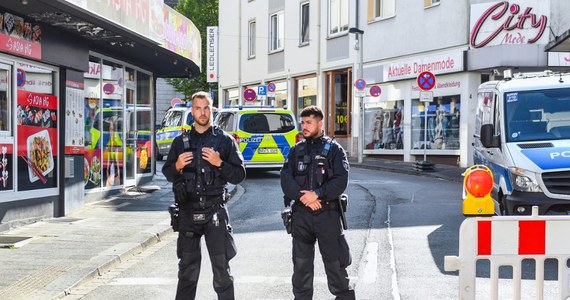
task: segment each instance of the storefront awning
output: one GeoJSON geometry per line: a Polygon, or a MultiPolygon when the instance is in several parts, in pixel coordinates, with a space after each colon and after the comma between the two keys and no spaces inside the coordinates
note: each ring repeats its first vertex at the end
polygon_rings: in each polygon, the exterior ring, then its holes
{"type": "MultiPolygon", "coordinates": [[[[178,45],[168,45],[149,35],[145,36],[141,33],[119,22],[111,20],[101,13],[96,13],[87,9],[89,5],[105,3],[114,3],[114,1],[92,1],[88,2],[72,0],[36,0],[32,1],[8,0],[9,3],[2,3],[18,14],[22,14],[31,19],[60,29],[64,32],[68,32],[71,37],[79,37],[84,39],[93,46],[91,50],[102,51],[116,55],[121,56],[124,61],[153,72],[156,77],[178,77],[183,78],[194,77],[200,74],[200,64],[201,58],[200,53],[191,53],[191,55],[184,55],[189,52],[180,52],[178,45]]],[[[199,34],[196,29],[193,37],[194,41],[183,41],[183,43],[198,43],[194,48],[201,49],[200,45],[199,34]]],[[[184,21],[192,25],[191,21],[183,17],[175,16],[175,18],[168,18],[169,21],[176,22],[184,21]]],[[[118,13],[131,17],[127,8],[120,8],[118,13]]],[[[162,9],[162,0],[154,0],[149,2],[158,3],[162,9]]],[[[169,28],[175,24],[164,24],[164,28],[169,28]]],[[[172,9],[164,5],[166,10],[168,14],[172,9]]],[[[164,31],[163,36],[172,35],[164,31]]],[[[179,39],[179,37],[172,37],[172,39],[179,39]]],[[[127,23],[132,21],[126,19],[127,23]]],[[[114,9],[109,12],[114,13],[114,9]]]]}
{"type": "Polygon", "coordinates": [[[545,51],[550,52],[570,52],[570,29],[569,29],[561,35],[555,38],[555,40],[548,43],[545,48],[545,51]]]}

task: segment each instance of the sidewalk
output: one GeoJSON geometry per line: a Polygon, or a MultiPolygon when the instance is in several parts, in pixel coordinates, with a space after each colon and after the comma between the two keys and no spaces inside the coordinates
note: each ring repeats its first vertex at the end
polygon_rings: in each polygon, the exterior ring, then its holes
{"type": "MultiPolygon", "coordinates": [[[[50,219],[28,225],[0,234],[0,276],[0,299],[54,299],[63,298],[72,289],[106,272],[130,257],[159,242],[166,235],[172,233],[167,207],[172,201],[171,184],[166,181],[162,174],[157,174],[149,184],[136,188],[132,188],[122,193],[101,201],[89,204],[83,208],[64,217],[50,219]]],[[[414,171],[414,163],[377,159],[364,159],[362,164],[351,161],[351,166],[386,171],[434,177],[461,182],[463,169],[444,165],[436,165],[433,171],[414,171]]],[[[232,185],[229,192],[235,193],[236,187],[232,185]]]]}

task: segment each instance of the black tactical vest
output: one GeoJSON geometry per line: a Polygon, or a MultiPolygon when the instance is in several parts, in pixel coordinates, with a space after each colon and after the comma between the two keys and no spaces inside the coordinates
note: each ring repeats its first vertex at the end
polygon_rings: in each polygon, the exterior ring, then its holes
{"type": "MultiPolygon", "coordinates": [[[[206,147],[210,147],[219,152],[222,156],[226,149],[221,149],[224,145],[223,140],[223,134],[219,129],[214,132],[199,134],[193,130],[184,133],[188,138],[188,148],[184,151],[192,151],[194,157],[191,163],[184,168],[183,175],[187,181],[186,189],[190,197],[207,196],[218,195],[222,194],[226,184],[225,180],[221,178],[221,174],[218,169],[202,158],[202,148],[206,147]]],[[[184,147],[187,147],[186,142],[184,147]]]]}
{"type": "Polygon", "coordinates": [[[295,149],[294,164],[294,169],[293,174],[296,181],[303,189],[313,190],[319,187],[330,178],[333,176],[333,171],[331,157],[330,153],[332,145],[332,139],[328,137],[320,137],[320,143],[313,141],[314,144],[310,144],[305,140],[296,145],[295,149]]]}

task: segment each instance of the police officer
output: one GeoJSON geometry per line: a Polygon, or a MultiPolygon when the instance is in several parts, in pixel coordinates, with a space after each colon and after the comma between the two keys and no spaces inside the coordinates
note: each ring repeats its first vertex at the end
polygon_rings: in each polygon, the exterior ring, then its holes
{"type": "Polygon", "coordinates": [[[226,199],[225,187],[227,182],[237,184],[244,180],[246,174],[242,155],[234,139],[218,127],[212,124],[212,100],[207,92],[197,92],[192,97],[191,111],[194,118],[194,123],[191,130],[175,138],[162,170],[168,181],[173,182],[178,189],[181,185],[183,191],[175,191],[177,204],[179,205],[177,255],[179,259],[179,269],[176,299],[195,299],[201,263],[200,239],[204,235],[213,271],[213,285],[219,299],[234,299],[234,287],[229,265],[229,260],[233,258],[236,254],[228,212],[225,205],[226,199]]]}
{"type": "Polygon", "coordinates": [[[292,231],[293,247],[292,251],[294,270],[292,279],[294,299],[312,299],[313,295],[314,260],[315,242],[318,241],[327,278],[329,290],[338,299],[355,299],[354,290],[350,287],[348,275],[346,269],[351,263],[351,254],[341,226],[338,198],[347,187],[349,166],[347,158],[343,148],[329,137],[323,134],[323,114],[321,109],[315,106],[308,106],[301,111],[302,133],[305,139],[293,146],[281,171],[281,186],[285,196],[285,206],[290,205],[289,200],[293,200],[292,209],[292,231]]]}

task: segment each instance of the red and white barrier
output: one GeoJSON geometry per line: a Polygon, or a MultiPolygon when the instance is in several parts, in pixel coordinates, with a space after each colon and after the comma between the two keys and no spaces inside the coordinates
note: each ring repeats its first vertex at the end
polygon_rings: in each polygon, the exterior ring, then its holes
{"type": "Polygon", "coordinates": [[[490,279],[491,295],[482,299],[499,299],[499,268],[503,266],[513,267],[513,289],[512,294],[514,299],[521,299],[521,264],[524,259],[535,259],[535,289],[536,299],[544,299],[544,260],[549,259],[558,259],[558,291],[559,299],[570,299],[570,268],[566,265],[570,257],[570,216],[538,216],[538,209],[533,207],[533,214],[529,216],[510,216],[476,217],[466,219],[460,227],[459,248],[459,256],[446,256],[444,263],[446,271],[459,271],[459,299],[475,299],[476,291],[476,261],[482,259],[490,260],[490,279]]]}

